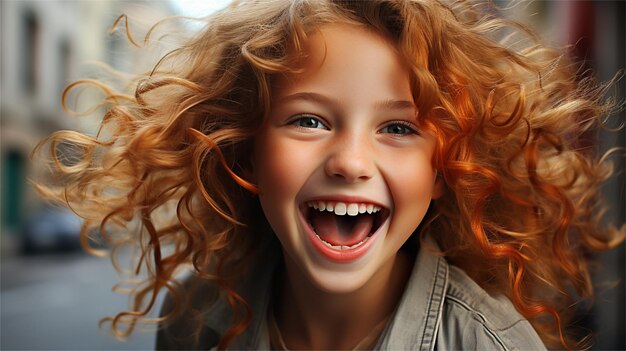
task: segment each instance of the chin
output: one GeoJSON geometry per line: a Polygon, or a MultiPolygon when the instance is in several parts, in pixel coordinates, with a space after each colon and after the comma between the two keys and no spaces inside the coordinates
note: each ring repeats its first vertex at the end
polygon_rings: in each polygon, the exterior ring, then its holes
{"type": "Polygon", "coordinates": [[[344,271],[332,271],[328,270],[312,272],[309,272],[309,279],[313,285],[322,291],[331,294],[348,294],[356,291],[362,288],[371,278],[371,273],[363,270],[350,272],[344,271]]]}

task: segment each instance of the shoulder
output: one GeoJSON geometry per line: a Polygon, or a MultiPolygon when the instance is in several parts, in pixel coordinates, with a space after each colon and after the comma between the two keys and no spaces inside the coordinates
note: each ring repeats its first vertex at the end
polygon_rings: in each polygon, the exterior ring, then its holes
{"type": "Polygon", "coordinates": [[[515,308],[508,298],[502,295],[491,296],[461,270],[457,267],[450,265],[448,280],[438,341],[438,349],[479,349],[502,350],[541,350],[546,348],[531,325],[515,308]]]}
{"type": "MultiPolygon", "coordinates": [[[[178,290],[182,295],[177,296],[177,300],[183,302],[180,312],[160,324],[157,334],[156,348],[160,350],[178,350],[185,349],[204,350],[216,347],[222,336],[228,331],[235,316],[231,300],[224,288],[219,286],[216,282],[203,279],[194,274],[190,274],[180,280],[184,282],[178,290]]],[[[281,256],[270,247],[265,249],[255,259],[249,269],[242,270],[242,274],[237,281],[233,282],[232,289],[242,300],[246,310],[251,311],[251,317],[247,328],[232,341],[228,348],[237,349],[258,349],[262,342],[264,322],[269,302],[274,271],[281,260],[281,256]]],[[[161,317],[171,312],[175,304],[173,293],[168,293],[162,306],[161,317]]]]}
{"type": "MultiPolygon", "coordinates": [[[[217,345],[220,335],[202,322],[204,318],[202,311],[218,303],[219,290],[216,285],[200,279],[192,274],[184,278],[181,288],[176,292],[184,295],[178,300],[188,303],[178,307],[183,309],[173,317],[161,322],[156,337],[155,350],[207,350],[217,345]]],[[[164,317],[174,311],[175,299],[172,292],[168,292],[165,297],[160,312],[160,317],[164,317]]]]}

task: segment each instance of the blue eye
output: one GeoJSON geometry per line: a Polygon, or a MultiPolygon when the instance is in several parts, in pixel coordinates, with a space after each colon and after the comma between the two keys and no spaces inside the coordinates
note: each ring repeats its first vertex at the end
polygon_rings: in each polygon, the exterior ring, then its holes
{"type": "Polygon", "coordinates": [[[328,129],[321,120],[313,116],[308,115],[304,115],[292,121],[291,124],[298,127],[313,129],[328,129]]]}
{"type": "Polygon", "coordinates": [[[417,134],[418,133],[414,126],[410,123],[400,121],[402,122],[394,122],[382,128],[378,133],[385,133],[398,135],[417,134]]]}

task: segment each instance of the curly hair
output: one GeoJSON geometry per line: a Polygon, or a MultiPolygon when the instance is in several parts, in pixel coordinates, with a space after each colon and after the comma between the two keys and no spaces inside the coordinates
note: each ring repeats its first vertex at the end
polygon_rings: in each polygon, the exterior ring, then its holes
{"type": "Polygon", "coordinates": [[[137,322],[169,322],[185,309],[187,299],[176,274],[189,268],[200,277],[218,284],[236,314],[232,324],[219,343],[222,349],[247,327],[252,313],[244,300],[232,289],[233,283],[272,235],[259,206],[255,186],[245,180],[254,138],[271,103],[271,82],[276,75],[299,72],[299,62],[307,56],[302,47],[309,34],[328,23],[343,22],[374,29],[393,43],[411,71],[411,84],[420,124],[437,137],[433,163],[448,187],[444,195],[435,201],[418,231],[433,231],[448,260],[459,267],[490,292],[506,294],[548,345],[570,345],[563,333],[570,299],[592,295],[586,252],[615,246],[624,238],[624,230],[603,226],[599,187],[612,171],[606,156],[581,143],[579,138],[591,135],[604,126],[603,120],[616,105],[604,98],[608,85],[576,79],[576,63],[569,61],[563,51],[546,47],[532,31],[519,23],[490,16],[487,8],[465,1],[448,4],[435,0],[391,1],[240,1],[206,19],[203,30],[175,51],[166,54],[150,72],[136,79],[133,94],[126,95],[94,80],[79,80],[65,89],[64,103],[69,92],[82,85],[95,86],[104,91],[107,109],[96,137],[72,131],[57,131],[37,147],[49,146],[55,179],[36,184],[43,196],[61,201],[86,220],[81,235],[86,246],[95,227],[100,237],[112,244],[112,261],[116,264],[115,251],[129,244],[139,249],[134,273],[146,275],[131,292],[132,309],[107,319],[116,335],[129,336],[137,322]],[[174,308],[161,318],[148,318],[156,304],[158,294],[164,291],[173,296],[174,308]],[[59,152],[61,145],[72,149],[71,158],[59,152]]]}

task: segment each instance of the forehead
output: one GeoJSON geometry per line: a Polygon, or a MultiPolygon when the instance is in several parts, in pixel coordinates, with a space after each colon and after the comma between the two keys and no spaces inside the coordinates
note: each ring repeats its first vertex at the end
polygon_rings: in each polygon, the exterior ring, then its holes
{"type": "Polygon", "coordinates": [[[306,90],[327,89],[331,91],[360,90],[367,91],[386,90],[389,94],[404,95],[409,91],[409,70],[393,44],[380,34],[364,26],[359,26],[351,24],[332,24],[323,26],[311,34],[303,45],[304,55],[300,65],[301,70],[297,73],[292,73],[279,76],[275,81],[273,92],[275,97],[294,93],[298,90],[306,90]]]}

